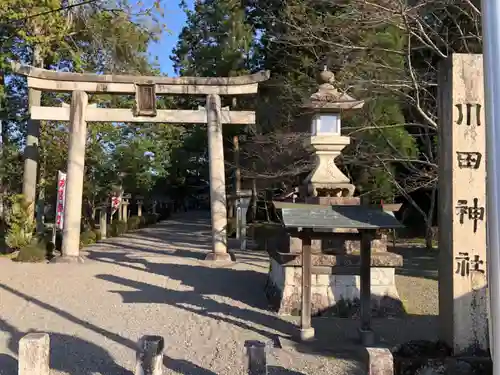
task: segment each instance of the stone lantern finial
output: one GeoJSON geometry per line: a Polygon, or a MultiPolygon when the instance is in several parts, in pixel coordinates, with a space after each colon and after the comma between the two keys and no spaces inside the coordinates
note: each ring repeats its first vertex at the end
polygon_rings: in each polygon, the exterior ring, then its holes
{"type": "Polygon", "coordinates": [[[335,85],[335,74],[329,70],[325,64],[324,70],[319,73],[317,79],[318,85],[319,83],[318,91],[314,93],[310,96],[309,100],[304,103],[304,107],[306,108],[328,112],[351,109],[356,109],[360,108],[364,105],[364,101],[359,101],[344,93],[339,92],[335,85]]]}
{"type": "Polygon", "coordinates": [[[311,128],[311,136],[306,146],[313,150],[317,159],[315,168],[304,182],[308,188],[308,193],[313,196],[348,197],[353,196],[355,188],[350,182],[349,178],[342,173],[335,164],[335,159],[350,142],[350,138],[341,135],[341,113],[346,110],[360,108],[364,105],[364,101],[357,100],[345,93],[339,92],[335,84],[335,75],[324,65],[324,70],[318,73],[317,81],[319,86],[317,91],[311,95],[303,106],[313,113],[311,128]]]}

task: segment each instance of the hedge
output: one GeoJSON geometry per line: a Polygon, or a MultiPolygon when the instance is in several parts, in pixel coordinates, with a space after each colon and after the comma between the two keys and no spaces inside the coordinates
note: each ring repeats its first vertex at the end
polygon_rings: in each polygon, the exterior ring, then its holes
{"type": "MultiPolygon", "coordinates": [[[[54,257],[53,250],[56,249],[61,251],[62,245],[62,235],[60,232],[56,233],[56,242],[54,245],[51,240],[52,234],[52,230],[45,232],[43,236],[33,238],[32,243],[20,249],[18,254],[14,261],[25,262],[42,262],[50,259],[54,257]]],[[[135,216],[130,217],[127,222],[119,220],[113,221],[108,227],[108,237],[116,237],[121,235],[130,230],[134,230],[148,226],[157,223],[160,217],[158,214],[147,214],[149,215],[139,217],[135,216]]],[[[92,230],[86,229],[80,233],[80,249],[84,247],[95,243],[101,240],[102,236],[99,230],[92,230]]]]}

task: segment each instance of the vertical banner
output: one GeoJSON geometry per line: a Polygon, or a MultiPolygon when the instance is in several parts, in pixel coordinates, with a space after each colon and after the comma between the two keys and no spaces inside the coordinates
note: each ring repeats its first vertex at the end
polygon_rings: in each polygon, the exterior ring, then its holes
{"type": "Polygon", "coordinates": [[[122,200],[122,192],[120,192],[119,195],[115,195],[111,197],[111,216],[118,210],[121,204],[122,200]]]}
{"type": "Polygon", "coordinates": [[[64,220],[65,201],[66,189],[66,173],[58,171],[57,194],[56,215],[56,228],[63,230],[64,220]]]}

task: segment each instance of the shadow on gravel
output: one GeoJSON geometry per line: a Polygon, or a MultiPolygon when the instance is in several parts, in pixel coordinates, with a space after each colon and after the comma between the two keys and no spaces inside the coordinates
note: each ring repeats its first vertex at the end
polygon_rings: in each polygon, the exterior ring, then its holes
{"type": "Polygon", "coordinates": [[[268,366],[268,374],[271,375],[306,375],[304,373],[286,369],[282,367],[272,366],[268,366]]]}
{"type": "MultiPolygon", "coordinates": [[[[102,348],[94,344],[74,336],[51,332],[47,332],[50,337],[50,368],[73,375],[83,375],[99,373],[115,375],[132,375],[132,372],[116,364],[110,354],[102,348]]],[[[25,334],[36,331],[21,332],[0,318],[0,330],[9,332],[10,336],[8,344],[9,349],[15,353],[18,351],[18,342],[25,334]]],[[[13,375],[17,374],[17,360],[14,366],[9,368],[10,373],[2,366],[2,375],[13,375]]]]}
{"type": "MultiPolygon", "coordinates": [[[[105,274],[97,275],[96,278],[133,289],[135,291],[110,290],[110,292],[120,294],[124,303],[167,304],[191,313],[231,324],[247,330],[255,332],[275,342],[278,336],[270,331],[277,331],[286,335],[291,334],[295,327],[292,323],[287,322],[271,314],[264,314],[258,311],[247,309],[216,301],[209,295],[233,295],[234,281],[226,279],[225,284],[222,279],[212,273],[212,285],[219,281],[228,293],[224,293],[224,289],[210,288],[210,281],[205,280],[206,284],[202,286],[197,284],[194,287],[195,291],[180,291],[168,289],[149,284],[112,275],[105,274]],[[268,328],[259,328],[260,326],[268,328]]],[[[201,267],[193,267],[189,268],[181,267],[177,270],[185,275],[190,273],[203,272],[201,267]]],[[[186,285],[190,285],[185,277],[181,279],[186,285]]],[[[260,288],[255,285],[254,295],[260,288]]],[[[246,292],[242,290],[242,295],[246,292]]]]}
{"type": "MultiPolygon", "coordinates": [[[[63,371],[73,375],[91,375],[98,373],[109,375],[131,375],[132,372],[116,364],[106,350],[94,344],[73,336],[63,334],[46,332],[50,334],[51,346],[51,368],[63,371]]],[[[63,310],[23,293],[1,283],[0,288],[17,296],[35,305],[60,316],[72,322],[95,332],[117,343],[135,351],[137,347],[136,343],[115,333],[81,319],[63,310]]],[[[185,360],[171,358],[164,354],[164,366],[168,369],[187,375],[218,375],[211,371],[185,360]]],[[[28,332],[21,332],[4,320],[0,318],[0,330],[11,333],[8,346],[13,353],[18,353],[18,340],[28,332]]],[[[0,375],[11,375],[2,371],[0,375]]],[[[17,375],[17,370],[12,375],[17,375]]]]}
{"type": "Polygon", "coordinates": [[[7,354],[0,354],[0,375],[17,375],[18,373],[18,364],[17,359],[7,354]]]}
{"type": "MultiPolygon", "coordinates": [[[[96,251],[89,251],[87,258],[91,260],[116,265],[143,272],[147,272],[179,281],[185,286],[191,287],[193,291],[183,291],[167,290],[173,297],[165,296],[165,289],[136,281],[124,279],[115,275],[98,275],[97,277],[119,284],[127,285],[141,292],[125,292],[121,293],[128,303],[158,303],[197,302],[204,304],[206,295],[215,295],[231,299],[252,307],[265,310],[268,306],[267,299],[263,293],[258,292],[264,290],[267,280],[267,274],[250,270],[239,270],[222,267],[211,267],[193,264],[157,263],[143,258],[130,256],[126,253],[120,252],[96,251]],[[179,298],[175,297],[176,293],[180,294],[179,298]]],[[[193,252],[192,257],[199,253],[193,252]]],[[[171,254],[178,254],[178,250],[171,254]]]]}
{"type": "Polygon", "coordinates": [[[400,275],[407,276],[438,280],[438,267],[439,263],[438,261],[439,251],[436,249],[430,250],[417,246],[397,246],[395,247],[390,247],[389,251],[400,255],[403,257],[404,263],[403,267],[396,269],[396,274],[400,275]]]}

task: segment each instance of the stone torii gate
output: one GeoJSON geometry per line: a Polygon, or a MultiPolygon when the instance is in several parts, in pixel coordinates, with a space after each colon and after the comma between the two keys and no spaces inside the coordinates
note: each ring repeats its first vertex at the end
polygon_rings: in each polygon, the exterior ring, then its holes
{"type": "MultiPolygon", "coordinates": [[[[226,194],[222,128],[223,124],[245,125],[255,123],[255,111],[231,111],[227,108],[221,108],[221,95],[230,96],[256,94],[258,90],[258,84],[270,78],[268,70],[251,75],[235,77],[181,77],[177,78],[150,76],[106,75],[52,71],[14,63],[12,68],[15,73],[27,76],[29,90],[56,92],[72,92],[71,105],[58,107],[30,106],[31,120],[70,121],[70,134],[67,173],[66,198],[67,203],[64,215],[62,254],[61,260],[66,262],[81,261],[79,254],[79,246],[87,122],[123,122],[193,124],[207,124],[209,153],[210,191],[213,251],[207,255],[207,260],[231,260],[227,248],[227,217],[226,194]],[[206,95],[206,107],[195,110],[156,110],[156,95],[184,95],[206,95]],[[135,105],[134,109],[100,108],[88,103],[88,92],[126,95],[135,94],[135,105]]],[[[25,164],[24,184],[33,195],[25,197],[30,201],[35,201],[37,161],[36,155],[31,162],[25,164]]],[[[28,145],[33,148],[37,148],[39,129],[30,128],[29,133],[28,145]]],[[[39,121],[30,121],[29,126],[38,127],[39,121]]]]}

